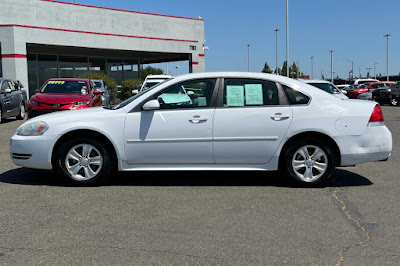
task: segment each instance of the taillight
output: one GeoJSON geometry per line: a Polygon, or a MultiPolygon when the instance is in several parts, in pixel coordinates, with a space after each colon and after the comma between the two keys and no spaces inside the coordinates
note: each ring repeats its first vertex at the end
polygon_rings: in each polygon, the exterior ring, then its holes
{"type": "Polygon", "coordinates": [[[384,125],[384,119],[383,115],[382,110],[379,104],[377,104],[374,109],[372,113],[371,117],[368,124],[370,126],[379,126],[384,125]]]}

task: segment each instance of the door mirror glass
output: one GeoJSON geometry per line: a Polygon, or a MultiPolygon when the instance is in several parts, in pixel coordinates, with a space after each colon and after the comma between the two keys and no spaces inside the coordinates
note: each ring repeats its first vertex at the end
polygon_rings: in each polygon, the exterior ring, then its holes
{"type": "Polygon", "coordinates": [[[152,100],[151,100],[145,103],[142,108],[143,110],[148,111],[156,110],[160,109],[160,104],[158,100],[156,99],[152,100]]]}

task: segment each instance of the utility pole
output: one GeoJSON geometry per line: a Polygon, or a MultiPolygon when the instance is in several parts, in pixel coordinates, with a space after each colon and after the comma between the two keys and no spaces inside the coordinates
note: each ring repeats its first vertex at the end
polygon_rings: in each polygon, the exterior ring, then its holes
{"type": "Polygon", "coordinates": [[[278,35],[279,29],[275,29],[274,31],[276,32],[276,63],[275,74],[279,74],[278,56],[278,35]]]}
{"type": "Polygon", "coordinates": [[[314,57],[312,55],[311,57],[311,79],[313,79],[313,61],[314,57]]]}
{"type": "Polygon", "coordinates": [[[331,82],[334,83],[333,70],[333,50],[330,51],[331,55],[331,82]]]}
{"type": "Polygon", "coordinates": [[[383,36],[387,38],[387,81],[389,81],[389,38],[391,35],[392,34],[387,34],[383,36]]]}
{"type": "Polygon", "coordinates": [[[286,53],[287,71],[287,77],[290,77],[289,66],[290,62],[289,64],[289,9],[288,0],[286,0],[286,53]]]}
{"type": "Polygon", "coordinates": [[[246,45],[248,46],[248,72],[250,72],[250,44],[246,45]]]}

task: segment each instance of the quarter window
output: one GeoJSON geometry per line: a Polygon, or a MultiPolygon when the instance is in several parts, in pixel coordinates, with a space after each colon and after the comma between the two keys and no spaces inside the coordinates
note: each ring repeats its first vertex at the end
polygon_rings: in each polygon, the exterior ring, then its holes
{"type": "Polygon", "coordinates": [[[160,109],[169,109],[192,108],[205,108],[210,106],[211,99],[213,94],[214,86],[215,88],[216,79],[209,79],[205,80],[201,80],[191,81],[174,85],[165,90],[158,94],[156,98],[160,103],[160,109]]]}
{"type": "Polygon", "coordinates": [[[308,104],[308,103],[310,100],[310,98],[302,93],[289,87],[285,85],[281,85],[284,90],[287,96],[290,105],[301,105],[308,104]]]}
{"type": "Polygon", "coordinates": [[[2,84],[1,89],[1,93],[4,93],[5,91],[8,87],[8,82],[6,81],[5,80],[2,84]]]}
{"type": "Polygon", "coordinates": [[[262,106],[279,105],[279,100],[278,89],[275,83],[273,82],[259,80],[245,79],[225,79],[224,86],[224,107],[233,107],[256,106],[262,106]]]}

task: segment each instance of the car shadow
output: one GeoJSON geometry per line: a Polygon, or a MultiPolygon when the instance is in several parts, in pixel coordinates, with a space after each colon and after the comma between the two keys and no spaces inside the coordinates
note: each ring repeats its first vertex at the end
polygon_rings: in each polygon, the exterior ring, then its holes
{"type": "MultiPolygon", "coordinates": [[[[183,171],[165,172],[156,171],[152,172],[119,172],[107,186],[203,186],[264,186],[287,187],[296,187],[284,181],[279,172],[231,171],[183,171]]],[[[65,184],[54,175],[52,171],[37,170],[22,168],[11,170],[0,175],[0,183],[5,183],[21,185],[48,186],[65,186],[65,184]]],[[[373,184],[370,180],[362,176],[347,170],[339,169],[335,171],[334,175],[325,187],[339,187],[368,186],[373,184]]]]}

